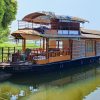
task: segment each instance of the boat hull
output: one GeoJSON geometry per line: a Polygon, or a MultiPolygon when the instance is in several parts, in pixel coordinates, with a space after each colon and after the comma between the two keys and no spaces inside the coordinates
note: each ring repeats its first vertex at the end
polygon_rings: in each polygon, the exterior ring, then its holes
{"type": "Polygon", "coordinates": [[[56,71],[67,70],[78,70],[78,68],[82,67],[82,68],[87,65],[90,65],[95,64],[100,62],[100,56],[95,56],[97,57],[91,57],[74,60],[73,60],[67,61],[69,60],[57,62],[51,63],[40,65],[35,64],[29,65],[22,64],[20,65],[16,63],[17,64],[11,64],[6,66],[2,68],[1,66],[0,69],[0,70],[6,72],[6,73],[17,74],[29,73],[38,74],[43,73],[56,71]]]}

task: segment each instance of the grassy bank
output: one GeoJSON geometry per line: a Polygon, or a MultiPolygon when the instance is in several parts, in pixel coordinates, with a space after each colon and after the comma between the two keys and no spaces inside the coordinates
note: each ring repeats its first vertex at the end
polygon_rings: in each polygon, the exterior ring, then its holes
{"type": "Polygon", "coordinates": [[[95,78],[88,79],[81,81],[69,84],[70,85],[65,85],[62,87],[52,87],[48,88],[48,87],[44,89],[45,90],[39,92],[36,94],[34,94],[28,97],[29,98],[25,100],[82,100],[84,96],[88,95],[89,93],[96,89],[96,87],[100,85],[100,76],[96,76],[98,77],[93,77],[95,78]]]}
{"type": "MultiPolygon", "coordinates": [[[[20,43],[18,44],[10,42],[6,42],[8,43],[4,43],[0,44],[0,48],[5,47],[16,47],[17,49],[21,49],[22,48],[22,44],[20,43]]],[[[26,46],[28,48],[38,48],[40,46],[35,45],[37,44],[31,43],[27,43],[26,46]]]]}
{"type": "MultiPolygon", "coordinates": [[[[7,56],[8,58],[7,52],[8,54],[8,47],[10,47],[10,53],[13,52],[14,52],[14,48],[12,47],[15,47],[17,52],[17,50],[20,50],[21,52],[22,48],[22,44],[21,43],[17,44],[8,42],[9,43],[4,43],[0,44],[0,62],[2,58],[1,54],[2,50],[2,47],[4,47],[4,53],[7,53],[5,54],[4,55],[4,59],[8,59],[7,56]]],[[[40,47],[38,46],[33,43],[27,43],[26,46],[26,48],[31,48],[29,49],[38,48],[40,47]]]]}

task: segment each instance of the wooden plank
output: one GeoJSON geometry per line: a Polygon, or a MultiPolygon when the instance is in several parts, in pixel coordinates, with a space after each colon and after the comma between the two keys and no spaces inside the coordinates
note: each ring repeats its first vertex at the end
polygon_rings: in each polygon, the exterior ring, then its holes
{"type": "Polygon", "coordinates": [[[49,48],[56,48],[56,40],[50,40],[49,43],[49,48]]]}
{"type": "Polygon", "coordinates": [[[68,50],[69,48],[69,40],[63,40],[63,48],[64,50],[68,50]]]}
{"type": "Polygon", "coordinates": [[[52,57],[49,58],[49,63],[54,62],[67,60],[70,60],[70,55],[66,55],[62,56],[52,57]]]}
{"type": "Polygon", "coordinates": [[[22,47],[23,53],[26,49],[26,39],[23,39],[22,42],[22,47]]]}

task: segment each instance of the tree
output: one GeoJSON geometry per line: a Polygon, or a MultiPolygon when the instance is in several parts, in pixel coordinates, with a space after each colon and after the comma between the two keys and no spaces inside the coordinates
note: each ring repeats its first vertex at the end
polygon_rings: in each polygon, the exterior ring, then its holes
{"type": "Polygon", "coordinates": [[[17,1],[15,0],[0,0],[0,42],[2,42],[6,40],[7,40],[7,36],[9,35],[9,26],[14,19],[15,21],[15,16],[17,12],[17,1]]]}

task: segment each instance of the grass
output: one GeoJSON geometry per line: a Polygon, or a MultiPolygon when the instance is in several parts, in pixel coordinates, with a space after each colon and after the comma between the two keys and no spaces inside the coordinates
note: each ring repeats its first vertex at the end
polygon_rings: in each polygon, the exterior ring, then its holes
{"type": "MultiPolygon", "coordinates": [[[[17,49],[21,49],[22,45],[21,43],[18,44],[10,42],[6,42],[8,43],[4,43],[0,44],[0,48],[5,47],[16,47],[17,49]]],[[[28,48],[39,48],[39,46],[35,45],[37,44],[31,43],[27,43],[26,46],[28,48]]]]}
{"type": "MultiPolygon", "coordinates": [[[[17,44],[10,42],[12,43],[8,42],[6,43],[4,43],[0,44],[0,60],[0,62],[2,58],[1,53],[2,49],[1,48],[4,47],[4,52],[7,53],[8,53],[7,49],[9,46],[11,50],[9,51],[11,52],[15,52],[13,50],[14,48],[12,47],[15,47],[17,52],[17,50],[20,50],[21,52],[22,48],[22,44],[21,43],[17,44]]],[[[33,43],[27,43],[26,46],[26,48],[31,48],[29,49],[38,48],[40,47],[38,46],[33,43]]],[[[6,54],[4,54],[4,60],[7,60],[8,58],[7,59],[8,55],[6,54]]]]}

